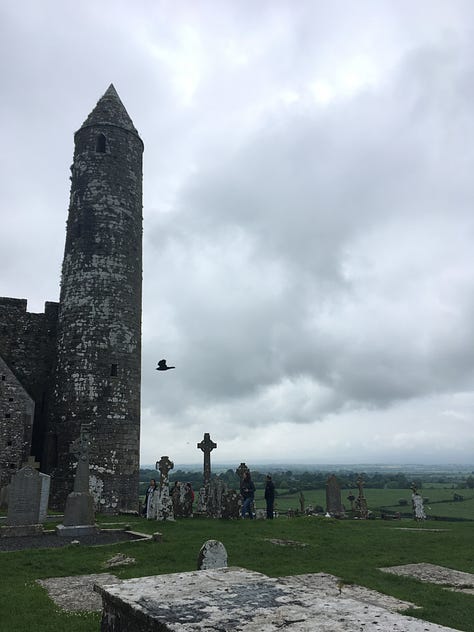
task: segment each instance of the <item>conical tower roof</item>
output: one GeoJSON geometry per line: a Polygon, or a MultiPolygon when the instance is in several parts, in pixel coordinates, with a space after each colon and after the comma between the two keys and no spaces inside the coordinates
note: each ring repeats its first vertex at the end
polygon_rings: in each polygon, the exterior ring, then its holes
{"type": "Polygon", "coordinates": [[[113,124],[128,130],[138,135],[138,133],[119,96],[112,83],[107,90],[97,103],[95,107],[89,115],[81,127],[86,127],[98,124],[113,124]]]}

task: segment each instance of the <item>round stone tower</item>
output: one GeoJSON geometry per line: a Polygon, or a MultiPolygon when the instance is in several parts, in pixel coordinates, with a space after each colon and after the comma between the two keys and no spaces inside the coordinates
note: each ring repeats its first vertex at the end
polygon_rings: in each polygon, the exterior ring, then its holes
{"type": "Polygon", "coordinates": [[[81,426],[87,425],[90,433],[90,489],[101,512],[116,513],[120,510],[137,510],[138,501],[141,360],[142,222],[142,165],[143,143],[112,84],[75,135],[75,148],[71,179],[71,191],[61,283],[57,360],[51,418],[53,422],[48,451],[53,483],[53,505],[63,508],[66,496],[73,488],[74,459],[70,453],[71,443],[79,437],[81,426]]]}

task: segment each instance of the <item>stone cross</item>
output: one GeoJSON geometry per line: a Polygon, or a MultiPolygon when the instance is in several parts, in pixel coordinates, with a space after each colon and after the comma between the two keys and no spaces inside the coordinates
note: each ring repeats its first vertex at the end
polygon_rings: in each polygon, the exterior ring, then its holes
{"type": "Polygon", "coordinates": [[[162,456],[160,460],[156,462],[155,468],[160,471],[160,487],[161,489],[164,485],[168,485],[168,475],[170,470],[174,468],[174,463],[170,460],[168,456],[162,456]]]}
{"type": "Polygon", "coordinates": [[[89,467],[90,445],[90,437],[89,428],[82,424],[79,437],[72,442],[69,452],[73,454],[77,458],[78,462],[74,482],[74,492],[89,492],[89,467]]]}
{"type": "Polygon", "coordinates": [[[238,468],[236,470],[237,475],[238,475],[240,480],[242,480],[245,472],[248,471],[249,471],[249,469],[243,461],[238,468]]]}
{"type": "Polygon", "coordinates": [[[40,463],[36,461],[35,457],[33,456],[29,456],[27,461],[24,463],[23,463],[22,467],[28,466],[34,469],[39,470],[40,466],[40,463]]]}
{"type": "Polygon", "coordinates": [[[209,433],[205,433],[202,441],[197,444],[197,448],[201,449],[204,454],[204,471],[203,475],[204,481],[204,486],[210,482],[211,475],[210,454],[213,449],[217,448],[217,444],[212,441],[209,433]]]}

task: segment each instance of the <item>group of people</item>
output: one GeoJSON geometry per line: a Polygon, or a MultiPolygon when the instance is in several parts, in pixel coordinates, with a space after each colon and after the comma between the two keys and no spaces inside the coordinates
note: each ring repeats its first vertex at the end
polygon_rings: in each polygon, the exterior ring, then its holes
{"type": "MultiPolygon", "coordinates": [[[[246,470],[243,475],[240,485],[240,492],[243,501],[241,509],[241,517],[245,518],[248,513],[250,519],[254,519],[253,510],[253,505],[255,493],[255,485],[251,478],[250,471],[246,470]]],[[[266,513],[267,519],[273,519],[274,515],[274,510],[275,488],[272,478],[269,474],[266,477],[264,496],[266,503],[266,513]]]]}
{"type": "MultiPolygon", "coordinates": [[[[245,518],[248,513],[250,519],[254,519],[253,507],[255,492],[255,485],[251,477],[250,471],[246,470],[243,475],[240,485],[240,493],[242,498],[241,517],[245,518]]],[[[155,479],[151,479],[145,495],[145,500],[143,510],[143,516],[150,519],[156,516],[156,508],[159,490],[155,479]]],[[[264,496],[266,503],[266,513],[267,519],[273,519],[274,515],[274,510],[275,488],[272,478],[269,474],[266,477],[264,496]]],[[[188,497],[192,498],[191,503],[191,512],[194,498],[194,493],[190,483],[186,483],[185,487],[188,497]]],[[[175,495],[179,494],[180,483],[175,483],[174,491],[175,495]]]]}

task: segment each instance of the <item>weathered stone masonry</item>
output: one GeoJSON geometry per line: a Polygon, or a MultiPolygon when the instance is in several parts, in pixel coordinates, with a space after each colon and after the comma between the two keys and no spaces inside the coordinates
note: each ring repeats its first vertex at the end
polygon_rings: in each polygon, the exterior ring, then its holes
{"type": "MultiPolygon", "coordinates": [[[[114,88],[110,86],[95,108],[75,135],[75,148],[71,179],[71,189],[57,326],[57,343],[53,344],[54,368],[49,364],[52,379],[46,391],[46,423],[41,424],[41,445],[36,446],[35,456],[42,457],[42,469],[51,473],[54,504],[60,508],[72,487],[73,459],[69,452],[70,443],[78,437],[81,424],[88,424],[91,431],[91,490],[101,511],[114,513],[121,509],[136,509],[138,500],[140,404],[142,248],[142,160],[143,144],[114,88]]],[[[5,342],[0,338],[0,354],[4,354],[5,342]]],[[[37,408],[40,399],[33,396],[37,408]]]]}

